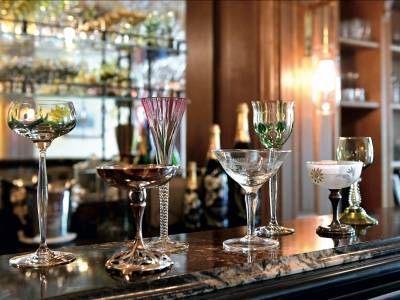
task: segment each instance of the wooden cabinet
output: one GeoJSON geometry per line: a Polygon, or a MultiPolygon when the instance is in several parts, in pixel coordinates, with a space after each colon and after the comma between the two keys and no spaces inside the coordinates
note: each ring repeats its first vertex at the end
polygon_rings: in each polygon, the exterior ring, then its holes
{"type": "Polygon", "coordinates": [[[367,210],[383,206],[393,206],[391,187],[391,175],[389,145],[391,138],[388,134],[390,127],[387,107],[390,100],[389,86],[391,61],[388,51],[388,39],[390,18],[388,18],[388,2],[382,1],[358,1],[339,1],[338,44],[340,56],[340,67],[342,100],[339,107],[337,125],[338,123],[338,136],[369,136],[373,139],[374,151],[374,163],[363,172],[361,187],[363,205],[367,210]],[[359,99],[357,95],[352,94],[357,88],[359,92],[364,92],[364,99],[359,99]]]}

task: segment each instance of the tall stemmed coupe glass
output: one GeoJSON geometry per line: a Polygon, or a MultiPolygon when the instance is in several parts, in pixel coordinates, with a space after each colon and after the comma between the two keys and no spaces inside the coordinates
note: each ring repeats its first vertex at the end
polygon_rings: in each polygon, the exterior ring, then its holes
{"type": "MultiPolygon", "coordinates": [[[[283,146],[290,136],[293,128],[294,116],[294,101],[252,101],[253,113],[253,122],[256,134],[264,147],[270,149],[281,150],[283,146]]],[[[270,221],[268,225],[256,228],[256,233],[261,236],[267,236],[286,235],[294,233],[294,229],[281,226],[278,224],[276,211],[277,203],[277,187],[278,175],[276,174],[270,178],[269,183],[270,209],[270,221]]]]}
{"type": "MultiPolygon", "coordinates": [[[[372,139],[369,137],[341,137],[340,136],[336,154],[338,160],[355,161],[361,161],[363,164],[363,170],[364,170],[373,163],[373,155],[374,153],[372,139]]],[[[361,196],[359,186],[360,178],[351,185],[349,195],[349,207],[347,207],[339,219],[343,223],[351,225],[374,225],[378,224],[378,220],[368,215],[368,213],[361,206],[361,196]]]]}
{"type": "MultiPolygon", "coordinates": [[[[177,131],[187,106],[187,102],[186,98],[168,97],[150,97],[141,99],[145,111],[156,148],[156,158],[158,164],[164,164],[168,165],[172,163],[172,155],[176,137],[177,131]]],[[[160,237],[151,243],[151,246],[169,252],[176,252],[188,249],[188,243],[171,240],[168,236],[168,215],[169,193],[169,184],[167,183],[159,187],[160,209],[160,237]]]]}
{"type": "Polygon", "coordinates": [[[37,206],[39,223],[40,241],[39,248],[33,253],[14,257],[9,260],[10,264],[17,267],[31,267],[35,268],[48,267],[68,263],[76,259],[72,254],[58,251],[52,251],[47,247],[46,240],[47,205],[48,201],[48,190],[46,166],[46,151],[54,139],[71,131],[76,126],[76,113],[72,102],[56,101],[32,101],[12,102],[8,112],[8,126],[16,133],[30,139],[39,150],[39,167],[37,193],[37,206]]]}
{"type": "Polygon", "coordinates": [[[171,267],[173,263],[171,259],[165,254],[153,249],[144,243],[142,235],[142,221],[146,203],[146,189],[157,187],[169,181],[175,174],[178,168],[174,166],[147,164],[149,165],[135,165],[120,163],[108,163],[97,167],[98,174],[109,184],[121,188],[128,189],[130,204],[135,221],[136,232],[134,241],[129,243],[126,249],[120,251],[111,257],[105,264],[107,270],[117,272],[117,275],[121,275],[129,279],[131,275],[146,274],[163,271],[171,267]]]}
{"type": "Polygon", "coordinates": [[[285,157],[291,151],[279,151],[273,150],[215,150],[214,152],[225,171],[244,189],[245,194],[247,221],[247,233],[245,237],[230,239],[223,242],[223,246],[226,251],[241,252],[261,251],[276,247],[280,244],[277,240],[261,237],[257,237],[254,230],[255,224],[255,216],[258,199],[257,193],[261,186],[272,176],[277,172],[282,164],[285,157]]]}

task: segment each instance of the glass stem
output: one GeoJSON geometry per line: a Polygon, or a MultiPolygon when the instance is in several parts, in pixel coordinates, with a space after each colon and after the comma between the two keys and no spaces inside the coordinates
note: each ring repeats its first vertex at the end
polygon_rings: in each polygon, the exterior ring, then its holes
{"type": "Polygon", "coordinates": [[[159,187],[160,210],[160,238],[164,240],[168,240],[168,221],[169,191],[169,183],[167,183],[159,187]]]}
{"type": "Polygon", "coordinates": [[[246,193],[245,196],[246,207],[247,219],[247,237],[250,238],[255,236],[255,217],[258,200],[257,193],[252,192],[250,193],[246,193]]]}
{"type": "Polygon", "coordinates": [[[360,207],[361,202],[361,198],[359,186],[359,182],[362,180],[360,178],[359,180],[353,183],[350,188],[349,195],[349,206],[354,209],[356,209],[360,207]]]}
{"type": "Polygon", "coordinates": [[[39,225],[40,243],[38,251],[39,255],[48,249],[47,247],[46,240],[47,215],[48,197],[48,184],[47,180],[46,159],[46,150],[40,147],[39,154],[39,168],[38,175],[37,198],[37,205],[39,225]]]}
{"type": "Polygon", "coordinates": [[[279,225],[277,221],[277,185],[278,177],[277,173],[271,177],[269,181],[269,189],[270,209],[270,220],[269,224],[278,226],[279,225]]]}
{"type": "Polygon", "coordinates": [[[330,227],[334,228],[335,227],[340,227],[341,224],[340,223],[338,216],[339,215],[338,208],[338,204],[341,199],[341,197],[340,190],[336,189],[331,189],[330,192],[329,198],[331,202],[332,206],[333,213],[333,217],[330,227]]]}
{"type": "Polygon", "coordinates": [[[134,219],[136,231],[134,245],[135,243],[135,249],[144,249],[145,247],[143,239],[142,230],[142,224],[144,212],[146,205],[146,190],[142,189],[140,190],[131,190],[129,194],[130,204],[134,219]]]}

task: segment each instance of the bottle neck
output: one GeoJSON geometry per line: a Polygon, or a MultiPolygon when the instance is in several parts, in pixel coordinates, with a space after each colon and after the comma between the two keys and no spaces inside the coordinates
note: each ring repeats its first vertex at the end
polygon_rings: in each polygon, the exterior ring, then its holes
{"type": "Polygon", "coordinates": [[[190,190],[196,190],[198,185],[197,180],[197,172],[196,168],[191,168],[193,169],[188,169],[187,187],[190,190]]]}
{"type": "Polygon", "coordinates": [[[219,149],[221,148],[220,143],[220,133],[218,132],[211,132],[210,136],[209,149],[208,147],[207,158],[208,160],[212,159],[216,160],[217,158],[213,151],[214,150],[219,149]]]}
{"type": "Polygon", "coordinates": [[[250,143],[249,125],[248,120],[248,111],[239,111],[237,115],[237,121],[236,125],[235,140],[234,138],[235,143],[250,143]]]}

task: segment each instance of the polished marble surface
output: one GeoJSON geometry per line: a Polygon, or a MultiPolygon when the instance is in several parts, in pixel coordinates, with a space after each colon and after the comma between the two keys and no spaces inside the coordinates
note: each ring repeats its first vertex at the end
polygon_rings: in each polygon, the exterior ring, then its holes
{"type": "Polygon", "coordinates": [[[165,298],[173,298],[207,292],[245,284],[328,267],[366,259],[380,255],[384,252],[400,248],[400,212],[393,209],[387,209],[376,214],[381,224],[358,231],[358,235],[349,239],[335,241],[317,236],[315,230],[320,223],[330,223],[330,216],[309,217],[290,222],[283,222],[283,225],[295,228],[297,232],[293,235],[280,237],[280,247],[276,250],[255,255],[233,254],[222,251],[222,240],[244,235],[245,227],[222,230],[218,230],[178,235],[174,238],[188,241],[190,245],[188,252],[170,255],[175,263],[172,269],[166,273],[139,278],[124,278],[114,277],[106,271],[104,264],[107,259],[124,244],[122,243],[112,243],[75,247],[69,247],[68,251],[75,253],[78,259],[69,265],[43,270],[16,269],[8,265],[8,260],[12,255],[0,256],[0,299],[36,299],[58,296],[63,299],[90,298],[103,297],[121,294],[133,297],[156,297],[161,295],[165,298]]]}

